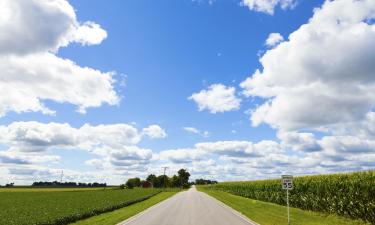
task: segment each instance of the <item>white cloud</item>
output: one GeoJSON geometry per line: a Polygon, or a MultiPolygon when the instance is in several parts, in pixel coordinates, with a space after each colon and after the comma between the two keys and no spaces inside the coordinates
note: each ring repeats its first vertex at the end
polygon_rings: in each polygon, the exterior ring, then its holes
{"type": "Polygon", "coordinates": [[[265,45],[269,47],[273,47],[277,45],[284,40],[283,35],[282,37],[280,33],[270,33],[267,39],[266,40],[265,45]]]}
{"type": "Polygon", "coordinates": [[[124,169],[128,169],[128,167],[143,165],[149,163],[152,158],[153,154],[152,150],[148,149],[143,149],[136,146],[124,146],[123,148],[119,149],[110,149],[110,153],[109,160],[111,164],[118,167],[117,169],[119,169],[119,167],[124,167],[124,169]]]}
{"type": "Polygon", "coordinates": [[[210,133],[207,131],[201,131],[194,127],[182,127],[183,130],[189,133],[195,134],[199,135],[203,137],[209,137],[210,133]]]}
{"type": "MultiPolygon", "coordinates": [[[[84,161],[87,166],[95,167],[97,174],[90,174],[91,179],[104,179],[98,174],[110,173],[105,175],[114,182],[123,181],[124,176],[137,176],[144,175],[154,160],[155,155],[151,149],[141,148],[137,146],[144,135],[143,131],[139,132],[136,128],[128,124],[115,124],[99,125],[93,126],[89,124],[85,124],[77,129],[68,124],[54,123],[41,123],[32,121],[30,122],[15,122],[8,125],[4,125],[0,126],[0,145],[5,149],[0,151],[0,166],[6,169],[6,177],[10,177],[12,180],[19,179],[24,183],[38,177],[52,179],[54,176],[47,171],[51,171],[45,165],[51,166],[51,163],[62,162],[68,159],[55,155],[64,150],[75,151],[85,151],[94,158],[84,161]],[[45,173],[43,176],[39,173],[45,173]]],[[[73,171],[72,179],[78,179],[77,176],[85,173],[73,171]]],[[[89,179],[80,177],[81,181],[89,179]]]]}
{"type": "Polygon", "coordinates": [[[278,137],[281,141],[282,145],[284,145],[285,148],[289,148],[296,151],[313,152],[322,150],[322,148],[316,139],[313,133],[309,133],[289,132],[278,132],[278,137]]]}
{"type": "Polygon", "coordinates": [[[41,152],[46,151],[51,148],[79,148],[87,150],[93,150],[101,146],[108,146],[113,148],[117,148],[126,145],[134,145],[140,142],[140,135],[135,127],[125,124],[116,124],[92,126],[88,124],[83,125],[81,128],[72,128],[69,124],[51,123],[46,124],[32,121],[28,122],[15,122],[7,126],[0,126],[0,143],[7,145],[12,149],[22,152],[41,152]]]}
{"type": "Polygon", "coordinates": [[[278,143],[273,141],[262,141],[254,144],[254,143],[247,141],[219,141],[217,142],[208,142],[198,143],[195,145],[196,149],[204,152],[213,153],[225,156],[242,158],[243,157],[259,157],[267,153],[273,153],[280,152],[280,147],[278,143]]]}
{"type": "Polygon", "coordinates": [[[104,102],[113,105],[119,103],[119,98],[113,88],[113,72],[103,72],[87,67],[81,67],[71,60],[60,58],[55,55],[59,48],[69,45],[69,43],[76,42],[86,45],[99,44],[107,37],[107,33],[97,24],[90,21],[82,24],[76,20],[75,12],[72,6],[65,0],[38,1],[34,0],[5,0],[0,2],[0,68],[2,72],[0,82],[0,116],[4,116],[8,111],[14,111],[18,113],[39,111],[46,114],[54,114],[54,111],[44,106],[43,101],[50,100],[60,103],[69,103],[77,106],[79,112],[85,112],[85,108],[101,106],[104,102]]]}
{"type": "Polygon", "coordinates": [[[205,155],[204,152],[198,151],[195,149],[177,149],[173,150],[167,150],[163,151],[159,154],[159,158],[162,160],[169,160],[174,163],[178,164],[185,163],[189,163],[201,161],[205,155]]]}
{"type": "Polygon", "coordinates": [[[147,136],[153,139],[164,138],[168,137],[167,136],[167,134],[164,129],[163,129],[158,125],[151,125],[146,128],[143,129],[142,133],[147,136]]]}
{"type": "Polygon", "coordinates": [[[262,71],[258,70],[240,85],[244,90],[244,94],[250,97],[261,97],[267,100],[252,112],[251,119],[254,126],[264,123],[270,124],[274,128],[285,130],[305,129],[322,130],[345,123],[357,123],[365,119],[367,115],[375,105],[375,81],[374,77],[375,45],[375,25],[366,22],[375,17],[375,2],[371,0],[358,1],[350,0],[326,1],[320,9],[316,9],[312,18],[289,36],[289,40],[283,42],[274,48],[266,52],[260,60],[263,67],[262,71]]]}
{"type": "Polygon", "coordinates": [[[209,86],[208,90],[203,90],[190,96],[188,99],[195,101],[198,105],[199,111],[208,110],[212,113],[225,112],[239,109],[241,100],[236,97],[236,91],[234,87],[227,87],[221,84],[214,84],[209,86]]]}
{"type": "Polygon", "coordinates": [[[279,5],[283,10],[289,9],[293,9],[296,5],[297,4],[297,0],[242,0],[242,4],[252,10],[265,13],[272,15],[274,14],[274,11],[275,7],[279,5]]]}
{"type": "Polygon", "coordinates": [[[78,42],[87,45],[96,44],[100,44],[102,40],[107,37],[107,33],[99,25],[90,21],[82,24],[77,21],[74,9],[67,0],[52,0],[48,1],[26,0],[2,0],[0,4],[0,25],[1,29],[0,36],[0,54],[27,54],[50,51],[55,52],[61,47],[67,46],[70,42],[78,42]]]}
{"type": "Polygon", "coordinates": [[[101,43],[107,36],[107,32],[100,27],[101,26],[91,21],[88,21],[78,27],[74,34],[74,39],[75,41],[80,43],[83,45],[97,45],[101,43]]]}

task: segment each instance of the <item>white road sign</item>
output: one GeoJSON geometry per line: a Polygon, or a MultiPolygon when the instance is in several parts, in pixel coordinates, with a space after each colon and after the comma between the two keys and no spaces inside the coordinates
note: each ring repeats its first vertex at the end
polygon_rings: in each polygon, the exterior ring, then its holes
{"type": "Polygon", "coordinates": [[[288,190],[292,190],[293,188],[293,176],[291,175],[282,175],[282,188],[288,190]]]}

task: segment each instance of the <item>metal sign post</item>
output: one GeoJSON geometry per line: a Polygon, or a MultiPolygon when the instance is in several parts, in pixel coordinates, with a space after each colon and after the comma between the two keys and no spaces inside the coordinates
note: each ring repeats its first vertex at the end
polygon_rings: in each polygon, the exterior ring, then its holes
{"type": "Polygon", "coordinates": [[[286,189],[287,197],[287,211],[288,221],[288,225],[290,225],[290,218],[289,201],[289,190],[292,190],[293,188],[293,176],[291,175],[282,175],[282,187],[285,191],[286,189]]]}

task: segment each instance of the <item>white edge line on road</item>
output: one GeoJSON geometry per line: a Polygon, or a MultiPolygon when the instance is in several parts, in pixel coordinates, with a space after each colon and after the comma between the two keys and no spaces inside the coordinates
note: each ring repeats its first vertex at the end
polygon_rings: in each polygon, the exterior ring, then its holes
{"type": "Polygon", "coordinates": [[[178,192],[173,195],[162,201],[146,209],[131,217],[115,225],[125,225],[129,224],[135,220],[139,217],[143,215],[154,208],[160,205],[165,203],[171,199],[173,197],[182,192],[178,192]]]}
{"type": "Polygon", "coordinates": [[[261,225],[251,220],[247,217],[241,213],[232,208],[215,198],[203,192],[199,191],[201,193],[208,196],[210,198],[219,203],[219,205],[220,205],[225,208],[232,212],[235,215],[239,217],[249,223],[253,225],[261,225]]]}

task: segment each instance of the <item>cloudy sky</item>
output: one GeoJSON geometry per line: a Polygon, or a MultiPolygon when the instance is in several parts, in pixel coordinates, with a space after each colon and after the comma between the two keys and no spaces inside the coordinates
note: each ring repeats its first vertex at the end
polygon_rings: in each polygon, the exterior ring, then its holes
{"type": "Polygon", "coordinates": [[[64,170],[64,181],[104,182],[118,184],[131,177],[163,172],[161,166],[169,166],[168,175],[173,174],[180,168],[187,168],[194,178],[216,179],[220,181],[273,178],[287,172],[295,175],[364,170],[375,168],[375,0],[169,0],[84,1],[76,0],[0,0],[0,183],[28,184],[34,181],[59,179],[64,170]]]}

